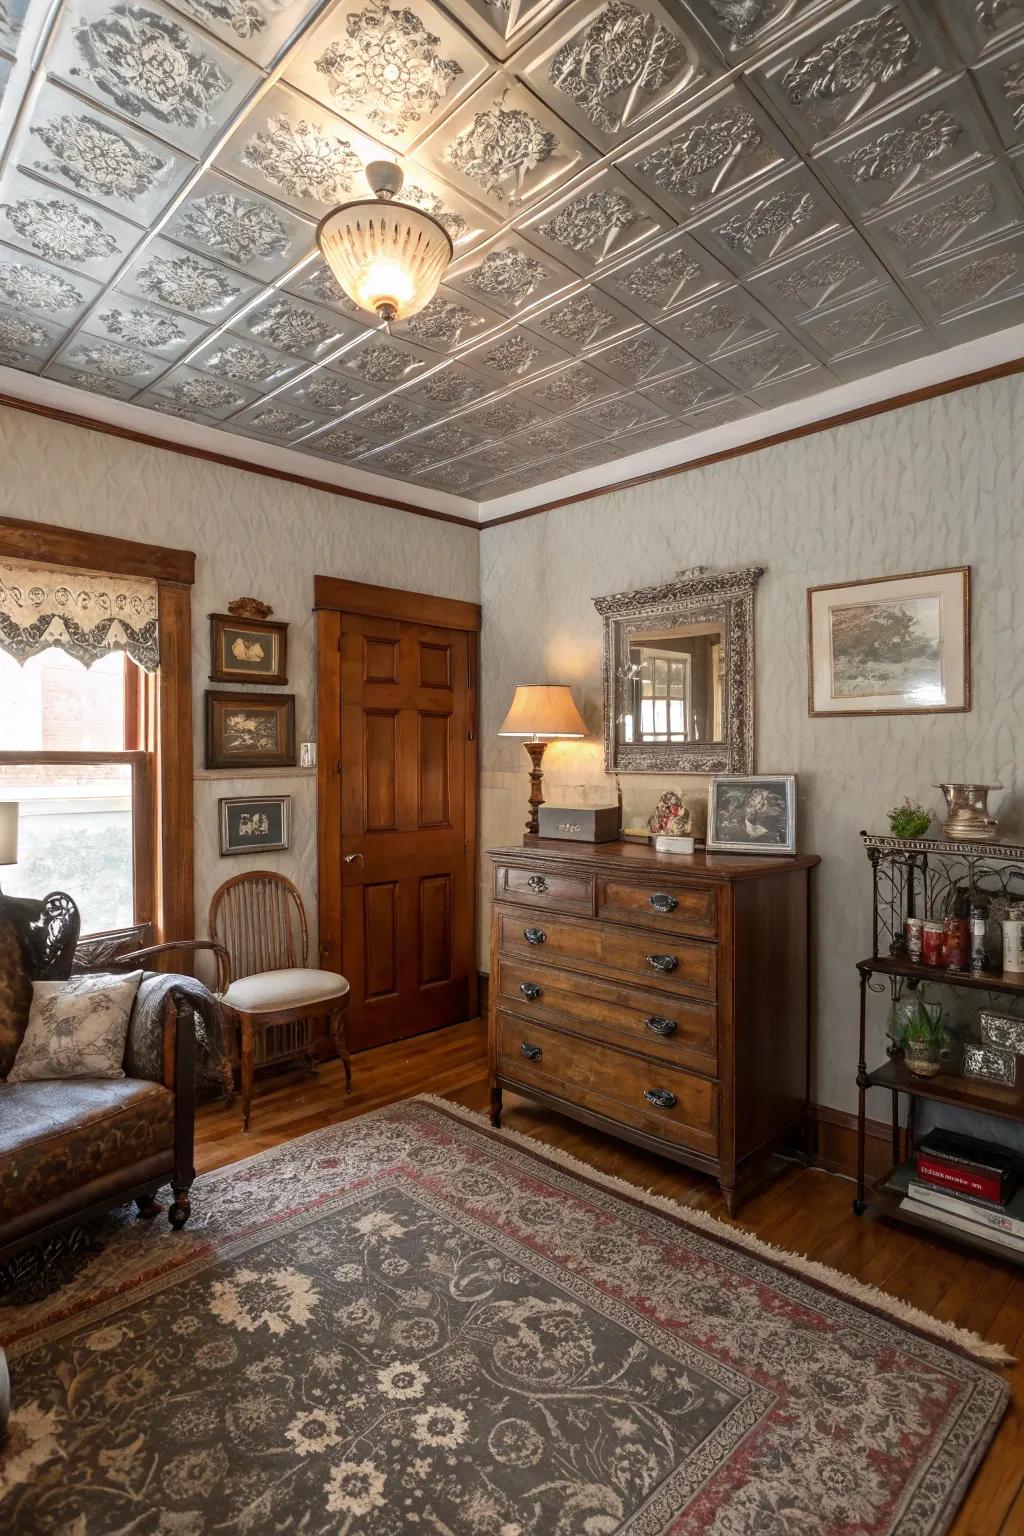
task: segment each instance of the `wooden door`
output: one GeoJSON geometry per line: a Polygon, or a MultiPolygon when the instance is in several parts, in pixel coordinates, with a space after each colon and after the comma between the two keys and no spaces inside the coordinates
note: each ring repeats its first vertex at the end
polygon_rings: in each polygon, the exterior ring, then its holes
{"type": "Polygon", "coordinates": [[[320,789],[335,804],[320,825],[321,953],[350,981],[349,1042],[354,1051],[469,1018],[476,1012],[475,916],[476,768],[475,721],[475,632],[424,621],[347,611],[321,615],[320,679],[334,671],[338,686],[332,702],[318,685],[321,752],[325,745],[327,712],[336,723],[338,748],[331,775],[321,761],[320,789]],[[334,633],[336,666],[324,665],[323,644],[327,630],[334,633]]]}

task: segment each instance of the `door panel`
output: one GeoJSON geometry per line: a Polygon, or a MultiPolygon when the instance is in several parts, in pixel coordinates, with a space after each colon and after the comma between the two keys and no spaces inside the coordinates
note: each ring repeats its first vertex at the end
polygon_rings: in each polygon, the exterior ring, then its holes
{"type": "MultiPolygon", "coordinates": [[[[333,617],[337,660],[327,659],[317,693],[322,742],[338,742],[336,769],[320,766],[319,795],[335,800],[321,817],[321,910],[326,946],[321,952],[346,975],[352,988],[348,1020],[350,1047],[359,1049],[463,1019],[475,1011],[474,899],[475,787],[471,766],[475,760],[475,694],[469,668],[476,636],[463,630],[344,612],[333,617]],[[333,676],[334,697],[324,696],[333,676]]],[[[321,649],[332,628],[325,618],[319,629],[321,649]]]]}

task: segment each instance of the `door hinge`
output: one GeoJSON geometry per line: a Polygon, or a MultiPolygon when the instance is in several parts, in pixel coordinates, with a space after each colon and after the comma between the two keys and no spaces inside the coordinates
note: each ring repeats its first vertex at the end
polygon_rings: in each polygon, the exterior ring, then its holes
{"type": "Polygon", "coordinates": [[[470,727],[467,733],[467,740],[471,742],[475,741],[476,737],[474,728],[470,727]]]}
{"type": "Polygon", "coordinates": [[[336,774],[341,777],[342,771],[342,765],[341,760],[337,760],[336,765],[336,774]]]}

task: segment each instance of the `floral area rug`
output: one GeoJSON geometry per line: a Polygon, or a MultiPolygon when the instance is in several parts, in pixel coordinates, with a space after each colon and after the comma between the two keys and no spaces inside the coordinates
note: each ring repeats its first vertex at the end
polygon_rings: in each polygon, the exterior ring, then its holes
{"type": "Polygon", "coordinates": [[[724,1226],[641,1196],[454,1107],[420,1098],[317,1132],[200,1179],[186,1233],[115,1216],[100,1254],[56,1295],[0,1309],[0,1332],[10,1356],[14,1413],[8,1448],[0,1456],[0,1531],[67,1536],[404,1536],[853,1536],[933,1536],[946,1530],[1007,1404],[1007,1385],[967,1349],[845,1294],[724,1226]]]}

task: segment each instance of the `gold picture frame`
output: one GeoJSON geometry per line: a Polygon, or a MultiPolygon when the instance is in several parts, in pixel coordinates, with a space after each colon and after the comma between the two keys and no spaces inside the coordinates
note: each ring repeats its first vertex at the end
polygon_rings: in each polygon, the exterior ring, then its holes
{"type": "Polygon", "coordinates": [[[813,718],[966,712],[971,708],[970,645],[970,566],[960,566],[829,584],[807,589],[808,660],[808,714],[813,718]]]}

